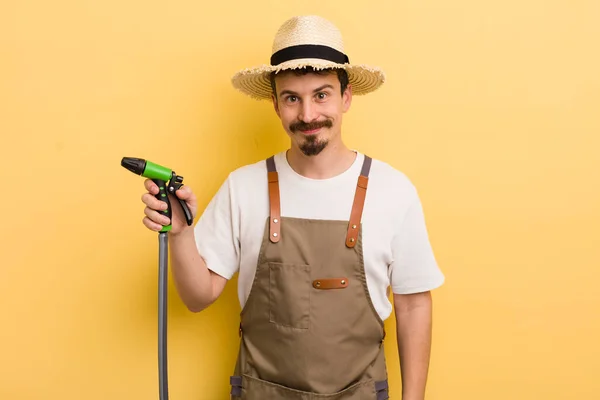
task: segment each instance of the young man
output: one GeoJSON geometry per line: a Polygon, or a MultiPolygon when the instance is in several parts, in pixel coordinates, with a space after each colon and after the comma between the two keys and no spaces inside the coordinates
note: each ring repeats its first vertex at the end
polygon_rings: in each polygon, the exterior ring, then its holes
{"type": "MultiPolygon", "coordinates": [[[[275,36],[271,65],[241,71],[232,78],[235,87],[254,98],[270,100],[292,144],[288,150],[232,172],[207,207],[195,227],[187,227],[178,207],[174,207],[170,245],[173,277],[182,300],[192,311],[199,312],[214,302],[236,271],[239,275],[238,295],[242,307],[239,354],[231,383],[231,399],[297,399],[330,398],[338,400],[388,399],[387,374],[383,345],[385,335],[384,322],[392,312],[388,289],[393,291],[404,400],[424,399],[431,344],[431,290],[443,284],[444,277],[437,265],[428,238],[421,204],[416,190],[407,177],[387,164],[346,147],[342,139],[342,116],[350,107],[353,94],[366,94],[380,87],[385,75],[377,68],[352,65],[344,53],[341,35],[332,23],[317,16],[295,17],[285,22],[275,36]]],[[[148,179],[142,201],[146,204],[144,224],[153,231],[170,222],[157,212],[163,203],[154,198],[158,188],[148,179]]],[[[197,211],[196,198],[188,186],[177,193],[189,204],[194,216],[197,211]]]]}

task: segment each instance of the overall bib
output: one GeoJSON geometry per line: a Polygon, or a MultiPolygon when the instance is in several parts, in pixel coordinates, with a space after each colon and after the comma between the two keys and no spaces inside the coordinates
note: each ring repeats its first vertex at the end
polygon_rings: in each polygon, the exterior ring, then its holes
{"type": "Polygon", "coordinates": [[[388,400],[388,385],[383,342],[385,335],[384,324],[376,312],[369,295],[364,271],[361,218],[365,199],[371,160],[366,155],[357,186],[349,221],[305,219],[280,216],[280,203],[278,177],[273,156],[267,160],[270,215],[267,219],[255,276],[248,299],[241,312],[240,335],[240,347],[234,373],[230,380],[232,400],[388,400]]]}

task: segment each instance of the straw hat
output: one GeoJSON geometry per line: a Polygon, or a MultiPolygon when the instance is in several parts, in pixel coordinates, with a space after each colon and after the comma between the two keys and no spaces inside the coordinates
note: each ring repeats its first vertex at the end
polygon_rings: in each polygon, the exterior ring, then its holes
{"type": "Polygon", "coordinates": [[[379,68],[362,65],[352,65],[344,51],[342,36],[338,28],[329,21],[319,16],[298,16],[285,21],[276,33],[273,43],[270,65],[262,65],[242,70],[236,73],[232,79],[233,86],[242,92],[256,99],[270,99],[272,92],[270,81],[270,73],[284,70],[301,68],[310,66],[316,69],[333,68],[342,68],[347,71],[354,95],[363,95],[374,91],[384,83],[385,75],[379,68]]]}

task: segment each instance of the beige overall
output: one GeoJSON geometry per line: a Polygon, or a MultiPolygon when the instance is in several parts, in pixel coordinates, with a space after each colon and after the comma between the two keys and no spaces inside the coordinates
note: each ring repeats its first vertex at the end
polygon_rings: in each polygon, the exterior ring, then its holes
{"type": "Polygon", "coordinates": [[[385,336],[384,324],[376,312],[368,294],[363,261],[361,218],[366,192],[371,159],[366,156],[358,182],[349,221],[303,219],[280,216],[279,183],[274,161],[271,156],[267,161],[270,211],[258,260],[256,273],[249,297],[241,313],[240,333],[241,339],[239,353],[234,373],[231,379],[231,399],[236,400],[383,400],[389,398],[383,341],[385,336]]]}

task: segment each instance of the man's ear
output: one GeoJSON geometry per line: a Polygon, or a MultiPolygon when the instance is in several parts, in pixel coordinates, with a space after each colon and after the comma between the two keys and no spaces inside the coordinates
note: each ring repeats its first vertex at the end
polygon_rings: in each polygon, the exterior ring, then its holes
{"type": "Polygon", "coordinates": [[[271,94],[271,98],[273,103],[274,109],[279,118],[280,116],[280,115],[277,98],[276,97],[274,94],[271,94]]]}
{"type": "Polygon", "coordinates": [[[348,111],[351,105],[352,101],[352,85],[348,84],[342,96],[343,107],[343,111],[344,113],[348,111]]]}

